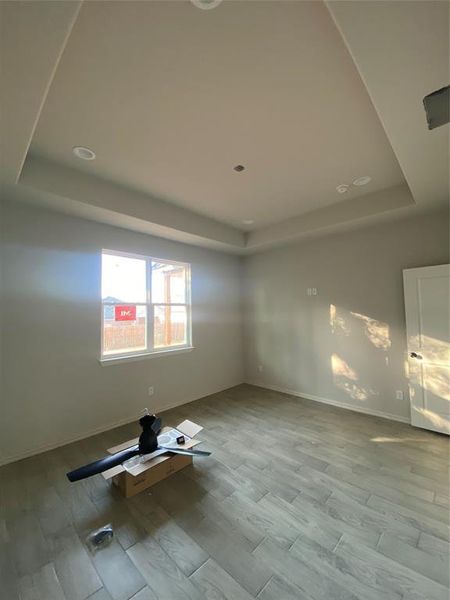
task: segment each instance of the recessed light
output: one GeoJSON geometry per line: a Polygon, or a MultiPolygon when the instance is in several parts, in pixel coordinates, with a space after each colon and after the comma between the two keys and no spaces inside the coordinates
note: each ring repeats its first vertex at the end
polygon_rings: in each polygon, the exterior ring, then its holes
{"type": "Polygon", "coordinates": [[[76,157],[85,160],[93,160],[97,157],[96,156],[95,152],[90,149],[86,147],[79,146],[75,146],[74,148],[73,146],[73,152],[76,157]]]}
{"type": "Polygon", "coordinates": [[[242,220],[242,222],[244,225],[250,225],[254,224],[255,221],[252,219],[246,219],[242,220]]]}
{"type": "Polygon", "coordinates": [[[358,186],[363,186],[367,184],[371,181],[371,177],[369,176],[362,176],[357,178],[353,181],[353,185],[358,186]]]}
{"type": "Polygon", "coordinates": [[[347,192],[349,188],[349,185],[347,184],[341,184],[337,186],[336,189],[339,194],[343,194],[347,192]]]}
{"type": "Polygon", "coordinates": [[[245,168],[244,166],[239,164],[234,167],[234,170],[238,172],[241,172],[246,169],[245,168]]]}
{"type": "Polygon", "coordinates": [[[213,9],[214,8],[218,6],[222,1],[223,0],[191,0],[192,4],[198,8],[205,10],[213,9]]]}

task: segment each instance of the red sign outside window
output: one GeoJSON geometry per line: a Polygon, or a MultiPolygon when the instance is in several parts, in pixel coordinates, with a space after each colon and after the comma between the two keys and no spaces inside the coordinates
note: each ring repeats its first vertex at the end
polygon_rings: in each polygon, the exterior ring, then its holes
{"type": "Polygon", "coordinates": [[[115,305],[115,321],[132,321],[136,320],[136,306],[132,305],[115,305]]]}

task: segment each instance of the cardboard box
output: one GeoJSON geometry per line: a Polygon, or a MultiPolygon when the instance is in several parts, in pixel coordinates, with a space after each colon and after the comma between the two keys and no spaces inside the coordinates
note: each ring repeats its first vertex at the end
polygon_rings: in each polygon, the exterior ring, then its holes
{"type": "MultiPolygon", "coordinates": [[[[106,480],[111,479],[113,484],[117,486],[126,498],[132,497],[187,466],[193,464],[192,456],[164,454],[130,467],[120,465],[104,472],[103,476],[106,480]]],[[[186,420],[175,428],[164,427],[158,437],[159,443],[168,446],[167,442],[161,442],[166,434],[174,429],[184,436],[186,440],[184,444],[177,447],[184,449],[192,448],[202,442],[194,439],[197,434],[203,428],[190,421],[186,420]]],[[[139,438],[135,438],[107,450],[113,454],[137,444],[139,438]]],[[[174,442],[169,445],[178,446],[174,442]]]]}

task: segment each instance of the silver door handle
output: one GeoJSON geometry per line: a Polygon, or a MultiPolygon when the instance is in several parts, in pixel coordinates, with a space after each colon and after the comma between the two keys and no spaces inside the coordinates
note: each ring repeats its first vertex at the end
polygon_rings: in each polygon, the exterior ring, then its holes
{"type": "Polygon", "coordinates": [[[423,359],[422,355],[418,354],[415,352],[411,352],[410,355],[410,357],[416,359],[421,360],[423,359]]]}

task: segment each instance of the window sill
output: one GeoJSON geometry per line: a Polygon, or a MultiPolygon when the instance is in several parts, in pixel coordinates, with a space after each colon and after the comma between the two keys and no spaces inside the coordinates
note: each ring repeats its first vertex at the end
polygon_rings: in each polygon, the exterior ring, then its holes
{"type": "Polygon", "coordinates": [[[184,353],[192,351],[196,347],[192,346],[185,346],[169,349],[167,349],[144,353],[126,356],[108,357],[99,359],[100,364],[103,366],[110,366],[123,363],[145,360],[145,359],[156,358],[171,355],[184,353]]]}

